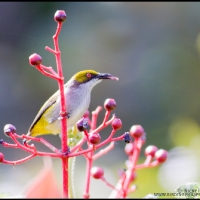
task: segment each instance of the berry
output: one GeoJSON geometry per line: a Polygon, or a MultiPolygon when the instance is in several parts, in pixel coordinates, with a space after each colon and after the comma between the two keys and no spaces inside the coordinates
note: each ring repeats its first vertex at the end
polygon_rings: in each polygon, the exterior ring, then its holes
{"type": "Polygon", "coordinates": [[[155,153],[155,157],[158,162],[162,163],[166,161],[168,154],[166,150],[160,149],[155,153]]]}
{"type": "Polygon", "coordinates": [[[57,10],[54,16],[55,21],[60,22],[64,22],[66,20],[67,16],[64,10],[57,10]]]}
{"type": "Polygon", "coordinates": [[[142,126],[140,125],[133,125],[130,130],[130,134],[133,138],[137,139],[143,136],[144,134],[144,130],[142,126]]]}
{"type": "Polygon", "coordinates": [[[129,132],[125,132],[123,139],[124,139],[125,143],[130,143],[131,139],[129,132]]]}
{"type": "Polygon", "coordinates": [[[37,66],[41,64],[42,62],[42,57],[39,55],[35,53],[29,56],[29,61],[30,65],[35,66],[37,66]]]}
{"type": "Polygon", "coordinates": [[[88,120],[86,118],[82,117],[76,124],[78,130],[81,132],[87,129],[88,127],[88,120]]]}
{"type": "Polygon", "coordinates": [[[115,109],[116,107],[116,103],[114,99],[106,99],[104,103],[104,107],[107,111],[111,111],[115,109]]]}
{"type": "Polygon", "coordinates": [[[156,146],[152,145],[148,146],[145,150],[145,154],[146,156],[151,155],[153,157],[154,157],[156,152],[157,152],[158,148],[156,146]]]}
{"type": "Polygon", "coordinates": [[[8,124],[4,126],[4,133],[6,136],[10,136],[10,134],[16,133],[16,127],[11,124],[8,124]]]}
{"type": "Polygon", "coordinates": [[[125,149],[124,149],[126,154],[129,156],[131,156],[133,153],[134,147],[133,143],[128,143],[127,145],[126,143],[125,149]]]}
{"type": "Polygon", "coordinates": [[[3,162],[4,158],[4,156],[0,151],[0,163],[3,162]]]}
{"type": "Polygon", "coordinates": [[[96,179],[101,179],[99,178],[103,177],[104,173],[104,170],[102,168],[98,167],[93,167],[91,170],[91,176],[96,179]]]}
{"type": "Polygon", "coordinates": [[[94,145],[98,144],[101,140],[100,134],[96,132],[94,132],[94,133],[89,135],[89,142],[94,145]]]}
{"type": "Polygon", "coordinates": [[[113,129],[118,130],[122,127],[122,124],[121,119],[117,118],[115,118],[112,122],[112,124],[111,124],[113,128],[113,129]]]}

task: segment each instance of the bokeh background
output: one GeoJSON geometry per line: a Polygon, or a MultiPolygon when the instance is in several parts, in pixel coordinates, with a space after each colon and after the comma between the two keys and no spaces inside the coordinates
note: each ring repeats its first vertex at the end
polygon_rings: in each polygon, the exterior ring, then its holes
{"type": "MultiPolygon", "coordinates": [[[[5,124],[10,123],[16,126],[18,134],[25,134],[42,104],[56,91],[58,87],[56,82],[44,76],[28,64],[28,58],[33,52],[42,55],[44,65],[55,67],[55,57],[44,49],[46,45],[53,47],[52,37],[56,29],[56,24],[53,17],[56,10],[64,10],[67,14],[67,21],[63,24],[63,28],[59,39],[64,73],[66,82],[75,72],[85,69],[93,69],[100,72],[107,72],[119,77],[119,81],[105,81],[95,87],[92,93],[90,111],[94,110],[98,105],[102,106],[106,98],[114,98],[117,103],[116,115],[123,121],[123,127],[118,134],[128,131],[133,124],[141,124],[148,136],[140,157],[140,164],[145,160],[144,149],[149,145],[155,145],[159,148],[166,149],[170,154],[167,162],[156,168],[138,170],[135,183],[138,187],[137,191],[129,196],[141,198],[150,193],[161,192],[173,192],[180,185],[190,182],[198,182],[200,178],[199,166],[200,144],[200,14],[200,2],[194,2],[89,2],[53,2],[49,3],[39,2],[0,2],[0,127],[2,127],[2,139],[10,143],[12,141],[3,134],[3,128],[5,124]]],[[[42,158],[36,158],[18,166],[0,165],[0,193],[18,194],[30,180],[34,178],[44,164],[42,158]]],[[[118,169],[123,168],[126,157],[123,142],[118,142],[114,150],[95,162],[95,165],[105,167],[105,174],[110,183],[115,184],[118,178],[118,169]]],[[[75,174],[77,193],[80,197],[84,191],[85,163],[82,157],[78,158],[75,174]]],[[[112,190],[99,181],[92,180],[91,197],[107,197],[112,190]]],[[[0,146],[0,151],[4,153],[6,159],[15,160],[22,158],[28,154],[16,149],[10,149],[0,146]]],[[[59,187],[61,187],[61,160],[53,159],[53,168],[59,187]]],[[[58,136],[45,136],[45,138],[59,148],[60,140],[58,136]]],[[[103,139],[111,132],[109,128],[101,132],[103,139]]],[[[101,122],[104,112],[103,110],[98,120],[101,122]]],[[[40,146],[40,150],[44,150],[44,146],[40,146]]]]}

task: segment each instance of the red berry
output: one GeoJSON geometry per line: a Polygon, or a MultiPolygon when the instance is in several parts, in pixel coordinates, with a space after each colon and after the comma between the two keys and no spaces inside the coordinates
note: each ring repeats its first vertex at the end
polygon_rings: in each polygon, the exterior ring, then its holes
{"type": "Polygon", "coordinates": [[[11,124],[6,124],[4,127],[4,133],[7,137],[8,136],[11,134],[16,133],[16,127],[11,124]]]}
{"type": "Polygon", "coordinates": [[[85,118],[89,118],[90,112],[87,110],[83,116],[85,118]]]}
{"type": "Polygon", "coordinates": [[[111,124],[113,128],[113,129],[118,130],[122,127],[122,124],[121,119],[117,118],[115,118],[112,122],[112,124],[111,124]]]}
{"type": "Polygon", "coordinates": [[[126,154],[130,156],[131,155],[133,154],[134,147],[133,143],[128,143],[127,145],[126,143],[125,149],[124,149],[126,154]]]}
{"type": "Polygon", "coordinates": [[[96,132],[95,132],[89,135],[89,142],[94,145],[98,144],[101,140],[100,134],[96,132]]]}
{"type": "Polygon", "coordinates": [[[103,177],[104,173],[104,170],[102,168],[98,167],[93,167],[91,170],[91,176],[96,179],[101,179],[99,178],[103,177]]]}
{"type": "Polygon", "coordinates": [[[64,22],[66,20],[67,16],[64,10],[57,10],[54,16],[55,21],[60,22],[64,22]]]}
{"type": "Polygon", "coordinates": [[[156,146],[152,145],[148,146],[145,150],[145,154],[146,156],[151,155],[153,157],[154,157],[156,152],[157,152],[158,148],[156,146]]]}
{"type": "Polygon", "coordinates": [[[35,53],[29,56],[29,61],[30,65],[35,66],[37,66],[41,64],[42,62],[42,57],[39,55],[35,53]]]}
{"type": "Polygon", "coordinates": [[[4,158],[4,156],[0,151],[0,163],[3,162],[4,158]]]}
{"type": "Polygon", "coordinates": [[[155,153],[155,156],[156,160],[160,162],[161,163],[165,162],[167,158],[168,154],[166,150],[160,149],[155,153]]]}
{"type": "Polygon", "coordinates": [[[107,111],[111,111],[115,109],[116,107],[116,103],[114,99],[106,99],[104,103],[104,107],[107,111]]]}
{"type": "Polygon", "coordinates": [[[88,127],[88,120],[86,118],[82,117],[76,124],[78,130],[81,132],[87,129],[88,127]]]}
{"type": "Polygon", "coordinates": [[[144,130],[142,126],[140,125],[133,125],[130,130],[130,134],[133,138],[137,138],[137,139],[141,137],[142,135],[143,137],[144,131],[144,130]]]}

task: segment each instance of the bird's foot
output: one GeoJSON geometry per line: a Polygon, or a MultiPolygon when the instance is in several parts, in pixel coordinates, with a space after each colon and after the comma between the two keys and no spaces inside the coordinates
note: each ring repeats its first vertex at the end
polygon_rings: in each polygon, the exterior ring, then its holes
{"type": "Polygon", "coordinates": [[[58,119],[61,120],[64,118],[68,118],[69,120],[70,114],[69,112],[60,112],[60,117],[59,115],[58,119]]]}
{"type": "Polygon", "coordinates": [[[67,156],[70,152],[70,147],[68,145],[68,148],[66,152],[62,152],[62,149],[60,149],[61,154],[65,156],[67,156]]]}

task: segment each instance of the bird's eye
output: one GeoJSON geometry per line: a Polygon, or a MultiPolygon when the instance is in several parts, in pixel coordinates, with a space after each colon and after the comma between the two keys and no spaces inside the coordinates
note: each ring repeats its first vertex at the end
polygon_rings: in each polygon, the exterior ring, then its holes
{"type": "Polygon", "coordinates": [[[91,78],[92,74],[91,73],[87,73],[86,76],[87,78],[91,78]]]}

